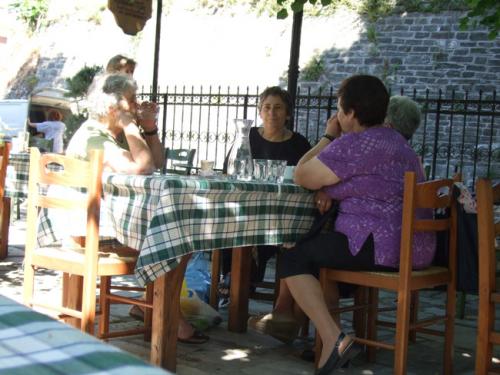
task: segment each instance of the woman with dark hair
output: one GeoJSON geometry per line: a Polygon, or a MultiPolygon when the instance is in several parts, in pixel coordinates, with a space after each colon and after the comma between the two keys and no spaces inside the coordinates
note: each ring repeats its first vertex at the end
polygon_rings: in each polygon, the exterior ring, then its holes
{"type": "MultiPolygon", "coordinates": [[[[344,80],[338,91],[338,112],[328,120],[325,137],[298,162],[294,177],[296,183],[306,188],[316,190],[321,189],[340,203],[334,231],[317,234],[297,244],[295,248],[285,252],[282,257],[281,277],[288,287],[296,302],[314,323],[323,343],[317,375],[329,374],[342,366],[360,351],[360,347],[349,337],[343,333],[328,311],[317,276],[321,267],[356,270],[384,271],[398,269],[404,177],[405,171],[415,171],[420,182],[424,179],[417,156],[402,136],[396,131],[384,125],[389,98],[387,90],[378,78],[365,75],[357,75],[344,80]]],[[[419,233],[414,237],[413,268],[426,268],[433,259],[435,248],[435,238],[431,234],[419,233]]],[[[318,198],[316,204],[320,210],[325,203],[318,198]]]]}
{"type": "MultiPolygon", "coordinates": [[[[260,94],[258,107],[263,126],[251,128],[249,137],[252,159],[286,160],[288,166],[295,166],[300,159],[311,147],[307,139],[299,133],[292,131],[289,127],[292,116],[293,103],[290,94],[285,90],[277,86],[267,88],[260,94]]],[[[259,245],[257,249],[257,256],[253,265],[251,282],[259,282],[263,280],[268,260],[277,253],[279,247],[273,246],[259,245]]],[[[223,280],[219,288],[222,306],[228,304],[229,288],[229,275],[231,264],[231,250],[225,250],[222,254],[222,270],[223,280]]]]}
{"type": "Polygon", "coordinates": [[[66,128],[65,124],[62,121],[62,115],[59,111],[55,109],[51,109],[48,114],[48,120],[40,123],[33,123],[28,120],[29,126],[35,128],[37,132],[44,134],[44,138],[49,140],[53,140],[53,144],[52,151],[56,153],[63,153],[64,150],[63,139],[64,132],[66,128]]]}

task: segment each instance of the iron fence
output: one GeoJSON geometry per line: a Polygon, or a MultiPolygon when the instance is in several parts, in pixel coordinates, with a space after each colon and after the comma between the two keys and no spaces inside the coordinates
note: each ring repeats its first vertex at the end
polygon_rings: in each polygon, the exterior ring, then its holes
{"type": "MultiPolygon", "coordinates": [[[[474,94],[453,92],[448,93],[411,90],[402,90],[400,94],[409,96],[421,105],[423,116],[421,126],[410,141],[412,146],[421,157],[432,178],[450,176],[459,170],[469,185],[478,177],[500,178],[500,101],[496,96],[496,92],[488,93],[479,92],[474,94]]],[[[196,149],[195,166],[199,165],[200,160],[214,160],[216,169],[222,168],[223,161],[234,139],[235,129],[232,119],[245,118],[253,120],[255,125],[259,125],[258,97],[261,90],[257,87],[252,89],[248,88],[180,87],[176,86],[158,94],[158,102],[161,106],[160,121],[162,141],[165,147],[175,148],[196,149]]],[[[298,89],[294,114],[295,129],[315,144],[324,132],[326,121],[337,109],[337,98],[333,89],[314,91],[310,89],[298,89]]],[[[147,99],[151,93],[143,91],[139,96],[147,99]]]]}

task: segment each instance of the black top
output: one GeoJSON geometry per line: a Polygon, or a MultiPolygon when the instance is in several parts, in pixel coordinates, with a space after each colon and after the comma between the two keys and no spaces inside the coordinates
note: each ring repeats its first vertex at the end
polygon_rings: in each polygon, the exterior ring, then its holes
{"type": "Polygon", "coordinates": [[[287,165],[291,166],[295,166],[304,154],[311,149],[311,145],[305,137],[298,133],[294,132],[291,138],[285,141],[279,142],[272,142],[267,140],[260,135],[257,127],[251,128],[249,137],[251,150],[253,159],[282,160],[287,160],[287,165]]]}

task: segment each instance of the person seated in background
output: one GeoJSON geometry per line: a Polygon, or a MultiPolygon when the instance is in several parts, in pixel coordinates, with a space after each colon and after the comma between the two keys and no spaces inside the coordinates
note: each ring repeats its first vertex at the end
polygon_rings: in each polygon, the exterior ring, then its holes
{"type": "MultiPolygon", "coordinates": [[[[357,74],[343,81],[338,91],[338,112],[327,121],[326,136],[298,162],[294,177],[296,183],[306,188],[316,190],[323,189],[330,197],[339,201],[338,213],[333,231],[320,232],[283,253],[280,275],[288,287],[296,302],[313,322],[323,344],[316,374],[326,375],[341,367],[361,351],[360,346],[341,330],[330,314],[317,277],[320,268],[325,267],[350,270],[385,271],[398,269],[404,178],[405,171],[415,171],[419,182],[424,180],[418,157],[403,137],[396,131],[384,125],[389,98],[387,89],[377,77],[357,74]]],[[[413,268],[420,269],[429,266],[434,256],[436,244],[432,233],[417,233],[414,238],[413,268]]]]}
{"type": "MultiPolygon", "coordinates": [[[[103,161],[105,170],[122,173],[133,174],[151,174],[157,169],[162,167],[164,163],[164,154],[163,147],[159,139],[155,116],[156,112],[156,103],[144,102],[140,105],[142,116],[137,116],[138,106],[136,102],[136,84],[131,76],[123,74],[110,74],[102,77],[92,89],[88,96],[89,110],[89,118],[74,134],[68,145],[66,154],[72,156],[88,160],[89,151],[93,149],[104,150],[103,161]]],[[[181,315],[178,331],[178,341],[192,343],[200,343],[208,341],[208,336],[196,330],[181,315]]]]}
{"type": "Polygon", "coordinates": [[[59,111],[55,109],[51,109],[48,113],[48,120],[43,122],[38,123],[34,123],[28,120],[28,125],[33,128],[38,132],[43,134],[45,139],[53,141],[52,148],[52,152],[59,153],[64,153],[64,147],[63,138],[66,126],[62,121],[62,115],[59,111]]]}
{"type": "Polygon", "coordinates": [[[409,97],[396,95],[390,98],[385,121],[386,125],[398,131],[406,140],[410,140],[413,135],[420,125],[421,121],[421,111],[419,105],[409,97]]]}
{"type": "MultiPolygon", "coordinates": [[[[290,94],[285,90],[277,86],[265,88],[259,97],[259,113],[263,126],[251,128],[249,136],[250,146],[253,159],[286,160],[288,166],[295,166],[300,159],[311,147],[307,139],[299,133],[290,130],[293,104],[290,94]]],[[[264,278],[267,263],[271,257],[275,255],[279,249],[279,246],[258,245],[256,249],[256,257],[252,265],[251,282],[261,282],[264,278]]],[[[221,306],[228,305],[231,261],[231,249],[224,249],[222,253],[222,281],[218,291],[221,299],[221,306]]]]}
{"type": "Polygon", "coordinates": [[[106,74],[117,73],[123,73],[128,75],[133,76],[136,66],[135,60],[120,54],[118,54],[110,59],[107,64],[106,69],[106,74]]]}

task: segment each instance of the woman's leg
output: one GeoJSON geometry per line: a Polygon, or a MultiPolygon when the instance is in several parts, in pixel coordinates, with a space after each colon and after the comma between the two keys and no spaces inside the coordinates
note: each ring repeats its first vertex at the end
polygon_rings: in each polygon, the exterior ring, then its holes
{"type": "MultiPolygon", "coordinates": [[[[288,277],[284,280],[297,303],[315,325],[317,333],[321,336],[323,347],[318,366],[321,368],[325,363],[331,354],[341,331],[339,327],[333,319],[328,310],[319,281],[312,275],[304,274],[288,277]]],[[[346,336],[339,346],[338,353],[342,353],[346,346],[352,339],[346,336]]]]}

